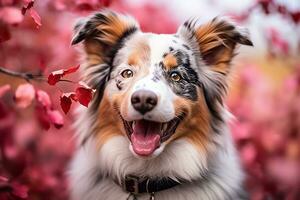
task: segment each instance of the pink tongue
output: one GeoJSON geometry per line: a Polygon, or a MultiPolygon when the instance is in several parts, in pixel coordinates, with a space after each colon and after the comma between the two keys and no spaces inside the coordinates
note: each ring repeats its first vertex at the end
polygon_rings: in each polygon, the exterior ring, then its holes
{"type": "Polygon", "coordinates": [[[132,146],[135,153],[141,156],[148,156],[150,155],[159,147],[160,143],[160,124],[155,122],[151,122],[143,120],[138,120],[133,130],[131,137],[132,146]]]}

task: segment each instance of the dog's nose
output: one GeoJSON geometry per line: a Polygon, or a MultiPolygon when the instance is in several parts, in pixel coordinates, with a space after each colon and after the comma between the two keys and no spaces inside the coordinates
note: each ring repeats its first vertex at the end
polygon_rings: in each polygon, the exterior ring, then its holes
{"type": "Polygon", "coordinates": [[[144,114],[147,112],[151,111],[157,104],[158,99],[156,94],[154,92],[147,90],[140,90],[133,93],[131,99],[132,106],[139,112],[142,114],[144,114]]]}

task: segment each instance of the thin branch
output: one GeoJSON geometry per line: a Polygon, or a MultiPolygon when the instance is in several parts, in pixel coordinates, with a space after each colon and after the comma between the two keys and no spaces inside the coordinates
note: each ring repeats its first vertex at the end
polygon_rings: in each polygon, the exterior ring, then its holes
{"type": "Polygon", "coordinates": [[[64,79],[60,79],[59,82],[66,82],[76,84],[78,83],[70,80],[64,79]]]}
{"type": "MultiPolygon", "coordinates": [[[[30,80],[38,81],[42,81],[47,82],[47,79],[41,74],[34,74],[26,72],[27,73],[18,72],[14,71],[1,67],[0,68],[0,73],[7,74],[5,75],[13,76],[19,78],[25,79],[26,81],[30,82],[30,80]]],[[[59,82],[66,82],[74,84],[78,84],[77,83],[71,80],[65,79],[60,79],[59,82]]]]}
{"type": "Polygon", "coordinates": [[[46,81],[46,80],[43,76],[42,74],[39,74],[25,73],[13,71],[2,67],[0,67],[0,73],[2,73],[7,75],[16,77],[24,79],[27,81],[33,80],[40,81],[46,81]]]}

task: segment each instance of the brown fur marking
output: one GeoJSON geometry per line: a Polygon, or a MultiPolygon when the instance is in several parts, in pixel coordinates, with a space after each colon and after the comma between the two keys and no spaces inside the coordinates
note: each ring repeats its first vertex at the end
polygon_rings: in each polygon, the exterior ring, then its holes
{"type": "Polygon", "coordinates": [[[235,27],[227,22],[215,19],[208,23],[203,25],[198,28],[195,32],[196,38],[199,44],[200,51],[203,57],[207,64],[211,65],[213,70],[227,74],[229,70],[228,66],[233,56],[233,52],[237,41],[234,41],[237,36],[242,37],[235,29],[235,27]]]}
{"type": "Polygon", "coordinates": [[[128,64],[134,66],[140,65],[144,65],[149,63],[150,55],[150,47],[147,40],[144,38],[139,38],[135,41],[133,41],[132,47],[133,51],[129,54],[128,59],[128,64]]]}
{"type": "Polygon", "coordinates": [[[207,146],[209,142],[210,123],[210,115],[207,107],[205,101],[203,94],[199,90],[199,99],[197,102],[193,102],[180,97],[175,100],[174,105],[177,117],[182,112],[188,113],[188,114],[178,127],[174,135],[167,141],[168,143],[179,138],[186,138],[190,142],[196,146],[198,150],[206,152],[208,147],[207,146]]]}
{"type": "Polygon", "coordinates": [[[177,59],[173,54],[170,53],[166,55],[163,61],[164,67],[167,69],[165,70],[170,70],[175,67],[178,66],[177,59]]]}
{"type": "Polygon", "coordinates": [[[129,27],[135,26],[137,25],[130,22],[132,21],[129,21],[123,17],[121,17],[113,13],[108,13],[106,16],[107,23],[101,23],[101,24],[97,26],[97,29],[102,32],[101,33],[100,40],[105,42],[106,44],[110,45],[114,45],[118,40],[118,39],[122,37],[123,33],[127,31],[129,27]]]}
{"type": "Polygon", "coordinates": [[[119,135],[122,135],[123,131],[123,125],[121,120],[118,116],[118,113],[114,110],[113,106],[109,101],[105,95],[104,95],[103,99],[100,105],[98,117],[98,131],[95,136],[96,140],[97,147],[100,149],[104,143],[105,144],[111,137],[119,135]]]}
{"type": "Polygon", "coordinates": [[[86,62],[87,62],[89,66],[96,65],[104,62],[103,57],[104,56],[100,53],[102,52],[102,48],[100,44],[99,44],[93,40],[89,39],[90,40],[86,40],[84,44],[84,48],[86,55],[86,62]]]}

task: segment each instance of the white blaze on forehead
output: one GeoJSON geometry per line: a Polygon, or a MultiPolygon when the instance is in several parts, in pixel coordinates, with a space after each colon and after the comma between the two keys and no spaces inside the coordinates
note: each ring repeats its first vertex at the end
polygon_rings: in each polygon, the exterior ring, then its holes
{"type": "Polygon", "coordinates": [[[174,38],[174,36],[162,34],[158,35],[159,34],[153,34],[149,39],[149,44],[151,52],[150,56],[151,64],[152,66],[157,63],[157,64],[162,61],[163,57],[164,54],[169,52],[170,51],[169,48],[174,46],[177,45],[173,42],[172,41],[174,38]]]}
{"type": "Polygon", "coordinates": [[[175,37],[173,36],[175,35],[163,34],[153,34],[149,36],[150,55],[151,66],[155,66],[153,65],[158,64],[163,60],[163,55],[170,52],[170,48],[174,49],[175,51],[178,50],[184,50],[183,46],[184,42],[181,40],[175,37]]]}
{"type": "MultiPolygon", "coordinates": [[[[190,67],[196,71],[197,72],[199,72],[199,62],[198,58],[194,56],[195,52],[199,53],[198,46],[192,45],[184,40],[180,37],[175,37],[174,35],[166,34],[150,34],[148,39],[150,48],[151,68],[153,71],[153,67],[156,63],[157,64],[163,60],[163,55],[170,52],[170,47],[177,51],[177,50],[182,51],[188,54],[189,56],[190,60],[190,67]],[[191,47],[188,49],[185,46],[191,47]]],[[[200,64],[203,65],[202,61],[200,64]]]]}
{"type": "Polygon", "coordinates": [[[192,46],[190,50],[183,46],[191,46],[179,37],[175,37],[174,35],[166,34],[151,34],[148,39],[149,43],[150,51],[150,61],[151,63],[150,70],[153,74],[155,64],[159,64],[163,59],[163,55],[167,54],[165,53],[170,53],[170,48],[174,49],[174,52],[179,51],[185,52],[189,56],[190,60],[189,61],[191,65],[189,66],[192,68],[197,72],[198,72],[197,58],[196,61],[193,54],[193,48],[192,46]]]}

